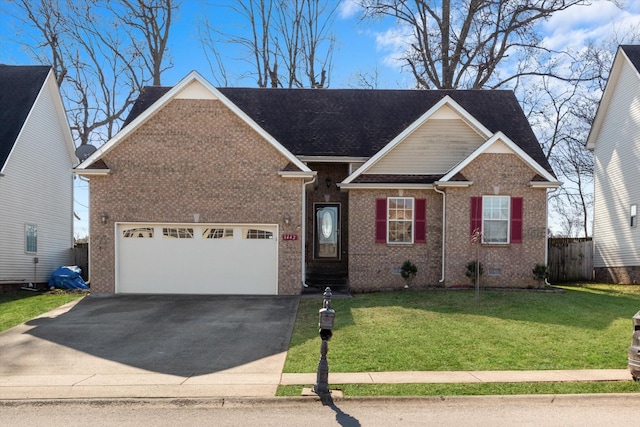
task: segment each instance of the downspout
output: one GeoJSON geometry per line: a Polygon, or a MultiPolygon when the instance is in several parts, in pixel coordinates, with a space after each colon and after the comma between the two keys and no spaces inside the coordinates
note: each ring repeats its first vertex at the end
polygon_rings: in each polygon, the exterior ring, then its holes
{"type": "Polygon", "coordinates": [[[444,191],[440,190],[434,185],[434,189],[437,193],[442,194],[443,199],[442,214],[442,253],[441,268],[442,274],[439,283],[443,283],[445,280],[445,251],[446,245],[445,247],[446,242],[445,237],[446,239],[446,194],[444,191]]]}
{"type": "Polygon", "coordinates": [[[317,179],[317,175],[314,175],[310,181],[303,181],[302,186],[302,194],[301,199],[302,205],[301,228],[301,261],[302,259],[301,272],[302,272],[301,281],[303,288],[307,288],[309,286],[305,283],[306,273],[306,187],[311,184],[315,183],[317,179]]]}
{"type": "MultiPolygon", "coordinates": [[[[548,237],[549,239],[548,232],[548,225],[549,221],[548,206],[549,194],[553,193],[553,192],[557,191],[558,188],[553,188],[550,192],[547,188],[547,195],[546,193],[547,199],[546,207],[545,226],[545,257],[544,261],[547,268],[548,270],[548,237]]],[[[548,282],[548,277],[545,277],[544,281],[545,285],[550,286],[552,285],[548,282]]]]}

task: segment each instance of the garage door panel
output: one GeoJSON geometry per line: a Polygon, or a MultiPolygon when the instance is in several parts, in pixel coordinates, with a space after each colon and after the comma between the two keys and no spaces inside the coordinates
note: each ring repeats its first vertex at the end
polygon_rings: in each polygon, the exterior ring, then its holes
{"type": "Polygon", "coordinates": [[[272,295],[277,294],[277,226],[225,225],[179,226],[175,225],[145,226],[119,225],[117,252],[117,293],[177,293],[200,294],[257,294],[272,295]],[[141,233],[129,232],[133,228],[153,228],[153,233],[141,233]],[[192,232],[179,229],[184,227],[192,228],[192,232]],[[247,238],[247,230],[252,230],[251,238],[247,238]]]}

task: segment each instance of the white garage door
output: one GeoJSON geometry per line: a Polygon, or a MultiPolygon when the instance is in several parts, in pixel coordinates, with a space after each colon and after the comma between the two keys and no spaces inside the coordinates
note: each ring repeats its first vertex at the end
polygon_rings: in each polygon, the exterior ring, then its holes
{"type": "Polygon", "coordinates": [[[118,224],[116,230],[116,293],[229,294],[277,295],[277,225],[157,224],[118,224]]]}

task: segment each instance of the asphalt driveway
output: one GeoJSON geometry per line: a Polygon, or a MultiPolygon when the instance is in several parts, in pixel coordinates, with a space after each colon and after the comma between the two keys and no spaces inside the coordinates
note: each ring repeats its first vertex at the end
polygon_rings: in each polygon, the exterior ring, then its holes
{"type": "Polygon", "coordinates": [[[251,366],[248,371],[280,373],[289,343],[299,299],[298,297],[228,296],[122,295],[96,296],[91,295],[84,298],[70,308],[62,308],[0,334],[0,375],[26,378],[31,375],[118,374],[122,375],[149,372],[189,378],[251,366]]]}

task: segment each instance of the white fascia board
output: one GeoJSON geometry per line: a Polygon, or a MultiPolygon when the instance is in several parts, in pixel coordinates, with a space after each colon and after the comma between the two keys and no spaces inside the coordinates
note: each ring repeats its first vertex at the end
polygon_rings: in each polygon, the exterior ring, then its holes
{"type": "Polygon", "coordinates": [[[561,187],[562,183],[558,181],[549,182],[539,181],[531,181],[529,184],[530,187],[535,188],[556,188],[561,187]]]}
{"type": "Polygon", "coordinates": [[[489,130],[463,108],[448,95],[446,95],[437,103],[410,125],[390,142],[342,182],[346,184],[350,183],[356,178],[365,172],[381,159],[401,142],[410,135],[423,124],[436,112],[441,108],[446,105],[453,109],[463,119],[482,132],[485,138],[489,138],[492,134],[489,130]]]}
{"type": "Polygon", "coordinates": [[[399,183],[340,183],[336,185],[341,189],[370,189],[405,189],[409,190],[422,189],[432,189],[434,188],[433,184],[421,184],[399,183]]]}
{"type": "Polygon", "coordinates": [[[102,146],[88,158],[78,166],[78,169],[84,169],[89,165],[100,158],[111,149],[135,130],[182,92],[193,82],[198,82],[210,92],[214,97],[218,99],[227,107],[239,117],[290,161],[303,171],[310,172],[310,169],[274,138],[262,128],[246,114],[205,79],[196,71],[191,71],[188,75],[161,97],[154,103],[110,140],[102,146]]]}
{"type": "Polygon", "coordinates": [[[473,185],[473,181],[449,181],[445,182],[441,181],[437,181],[433,184],[437,187],[444,188],[461,188],[468,187],[472,185],[473,185]]]}
{"type": "Polygon", "coordinates": [[[370,157],[358,157],[336,156],[306,156],[302,155],[297,158],[303,162],[310,163],[315,162],[320,163],[355,163],[366,162],[370,157]]]}
{"type": "MultiPolygon", "coordinates": [[[[602,96],[596,112],[595,117],[587,138],[586,147],[589,150],[594,150],[596,141],[597,140],[609,106],[623,67],[624,62],[628,63],[631,67],[635,69],[632,62],[631,62],[622,48],[618,47],[602,96]]],[[[637,69],[636,74],[640,81],[640,75],[637,69]]]]}
{"type": "Polygon", "coordinates": [[[83,170],[76,169],[72,169],[72,173],[81,176],[105,176],[110,174],[111,173],[111,169],[81,169],[83,170]]]}
{"type": "Polygon", "coordinates": [[[53,68],[51,68],[44,83],[52,93],[52,97],[54,104],[58,121],[61,125],[66,147],[72,164],[76,165],[79,161],[75,153],[76,149],[66,113],[66,111],[62,101],[59,88],[57,84],[53,70],[53,68]]]}
{"type": "Polygon", "coordinates": [[[284,178],[301,178],[305,179],[309,178],[313,178],[317,175],[316,171],[279,171],[278,174],[284,178]]]}
{"type": "Polygon", "coordinates": [[[534,170],[545,179],[549,182],[557,182],[557,180],[547,171],[543,168],[526,153],[505,135],[500,131],[496,133],[466,158],[447,173],[440,181],[443,182],[450,180],[465,167],[474,160],[481,154],[485,152],[490,146],[499,141],[503,143],[534,170]]]}

